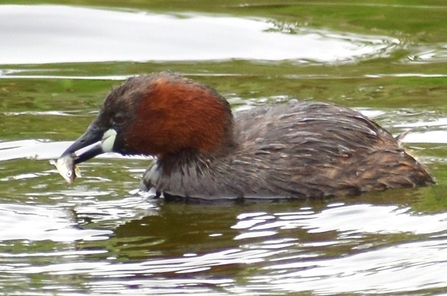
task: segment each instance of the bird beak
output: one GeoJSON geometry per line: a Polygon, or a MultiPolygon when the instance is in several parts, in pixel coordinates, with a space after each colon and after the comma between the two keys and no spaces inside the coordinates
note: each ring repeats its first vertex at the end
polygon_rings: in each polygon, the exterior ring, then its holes
{"type": "Polygon", "coordinates": [[[100,154],[108,152],[112,152],[117,133],[114,129],[101,128],[95,122],[90,125],[85,133],[80,137],[70,146],[64,151],[60,157],[63,157],[68,154],[75,153],[78,157],[73,161],[77,164],[88,160],[100,154]]]}

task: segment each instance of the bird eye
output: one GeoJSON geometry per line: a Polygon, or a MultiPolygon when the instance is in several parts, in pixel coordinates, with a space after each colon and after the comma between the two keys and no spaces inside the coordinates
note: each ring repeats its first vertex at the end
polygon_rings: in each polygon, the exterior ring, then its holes
{"type": "Polygon", "coordinates": [[[120,113],[116,113],[113,117],[113,123],[117,125],[121,125],[125,123],[126,119],[124,115],[125,114],[120,113]]]}

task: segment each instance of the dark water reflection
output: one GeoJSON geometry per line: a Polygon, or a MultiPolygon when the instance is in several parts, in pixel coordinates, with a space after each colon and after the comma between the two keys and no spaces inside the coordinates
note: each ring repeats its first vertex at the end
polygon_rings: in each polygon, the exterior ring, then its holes
{"type": "MultiPolygon", "coordinates": [[[[432,9],[434,25],[427,32],[410,22],[413,12],[423,16],[428,7],[400,5],[398,9],[382,4],[380,11],[368,9],[369,3],[352,7],[346,4],[307,5],[301,3],[296,5],[233,5],[253,14],[245,17],[224,15],[116,10],[55,6],[0,6],[0,35],[4,37],[0,47],[0,173],[0,288],[5,295],[93,295],[101,294],[156,295],[248,295],[385,293],[392,294],[433,294],[447,290],[446,264],[447,260],[447,139],[444,25],[436,27],[436,19],[444,19],[445,8],[432,9]],[[152,159],[141,157],[125,158],[110,154],[80,165],[84,176],[68,186],[48,160],[57,157],[86,127],[95,116],[105,94],[128,76],[167,69],[179,72],[215,87],[228,98],[235,110],[268,103],[279,104],[297,96],[301,99],[334,102],[355,108],[397,134],[408,129],[413,130],[405,139],[405,147],[430,169],[439,184],[431,187],[371,193],[359,197],[314,201],[201,204],[168,203],[137,192],[139,179],[152,159]],[[314,27],[303,25],[303,18],[312,16],[324,25],[314,27]],[[139,42],[143,35],[153,42],[139,42]],[[108,63],[90,63],[103,60],[113,61],[108,63]]],[[[216,13],[225,7],[216,5],[216,13]]]]}
{"type": "MultiPolygon", "coordinates": [[[[421,287],[428,290],[446,286],[447,282],[439,270],[445,267],[446,255],[447,214],[419,214],[402,205],[365,202],[371,195],[359,200],[331,201],[317,204],[296,202],[276,203],[259,203],[243,205],[202,205],[170,204],[130,196],[117,201],[96,201],[86,205],[76,205],[69,211],[45,210],[27,206],[10,206],[7,210],[15,215],[28,215],[29,219],[22,219],[22,226],[42,237],[21,233],[9,237],[5,231],[1,233],[5,250],[1,257],[3,273],[20,281],[39,275],[46,278],[48,291],[72,291],[78,283],[77,291],[96,293],[118,293],[136,288],[135,294],[159,293],[218,295],[222,293],[255,294],[312,291],[316,293],[371,292],[398,292],[421,287]],[[8,251],[9,247],[15,249],[13,257],[8,251]],[[60,284],[65,281],[71,283],[65,287],[60,284]],[[39,244],[40,238],[48,241],[39,244]],[[414,279],[408,283],[408,276],[414,279]]],[[[419,190],[399,190],[392,193],[406,196],[406,200],[419,197],[419,190]]],[[[18,219],[10,214],[6,223],[18,219]]],[[[390,198],[385,193],[377,198],[390,198]]]]}

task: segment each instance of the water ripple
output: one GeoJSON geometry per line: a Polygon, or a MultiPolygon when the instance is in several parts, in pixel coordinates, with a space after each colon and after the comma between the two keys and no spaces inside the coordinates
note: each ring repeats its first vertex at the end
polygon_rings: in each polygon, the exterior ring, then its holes
{"type": "Polygon", "coordinates": [[[405,291],[419,290],[422,286],[426,289],[433,289],[446,286],[447,282],[439,276],[439,271],[447,267],[447,241],[444,239],[419,242],[398,244],[398,245],[342,257],[315,261],[301,261],[288,264],[283,262],[264,268],[270,271],[267,276],[254,276],[251,283],[265,285],[267,280],[275,285],[276,289],[280,291],[313,291],[317,294],[352,293],[358,292],[367,293],[397,293],[405,291]]]}
{"type": "Polygon", "coordinates": [[[167,15],[155,14],[138,11],[123,11],[64,6],[40,5],[1,5],[0,10],[0,35],[4,37],[0,47],[0,64],[28,64],[82,62],[115,61],[181,61],[242,59],[255,60],[294,60],[323,63],[348,62],[362,59],[387,55],[399,44],[399,40],[382,36],[366,36],[302,28],[295,25],[286,25],[259,18],[240,18],[227,16],[190,14],[167,15]]]}
{"type": "Polygon", "coordinates": [[[78,226],[77,222],[69,211],[47,208],[42,206],[10,204],[0,204],[0,241],[17,240],[25,240],[36,241],[47,240],[63,242],[72,242],[78,240],[82,240],[86,241],[107,239],[111,232],[110,230],[83,229],[78,226]],[[14,227],[11,227],[11,221],[14,221],[14,227]]]}
{"type": "MultiPolygon", "coordinates": [[[[115,229],[127,221],[133,221],[126,229],[134,229],[137,236],[123,233],[112,239],[108,238],[108,251],[96,247],[91,249],[86,245],[84,250],[62,251],[50,253],[62,259],[50,262],[44,260],[39,265],[27,263],[19,258],[31,256],[27,253],[14,255],[0,254],[0,261],[5,261],[1,272],[29,277],[34,274],[44,274],[56,282],[67,276],[88,276],[88,291],[98,293],[108,293],[137,289],[137,295],[151,293],[169,293],[179,287],[190,287],[180,290],[175,294],[215,295],[233,293],[241,295],[264,295],[312,291],[316,294],[351,293],[397,293],[406,291],[444,287],[447,283],[439,271],[447,267],[447,213],[429,215],[417,213],[406,207],[387,205],[333,203],[320,210],[309,207],[279,211],[243,211],[236,216],[230,231],[214,237],[216,224],[203,230],[212,234],[203,237],[218,241],[233,232],[233,246],[215,248],[206,252],[183,252],[183,256],[166,256],[162,247],[170,242],[139,235],[157,224],[153,222],[163,220],[156,205],[136,196],[130,196],[121,200],[86,202],[76,205],[78,219],[85,217],[100,223],[104,221],[115,222],[107,224],[115,229]],[[251,266],[253,273],[248,272],[244,277],[245,284],[238,283],[233,274],[245,266],[251,266]],[[141,248],[151,255],[144,260],[122,260],[141,248]],[[212,279],[205,276],[209,273],[215,275],[212,279]],[[147,217],[138,223],[138,217],[147,217]],[[398,234],[399,242],[392,238],[398,234]],[[155,220],[149,219],[150,212],[155,220]],[[409,284],[408,277],[413,278],[409,284]]],[[[8,207],[5,220],[22,219],[23,228],[29,230],[31,219],[35,224],[31,228],[37,235],[31,239],[44,239],[65,241],[103,239],[111,236],[109,231],[77,229],[65,211],[13,205],[8,207]],[[60,231],[58,235],[44,230],[52,228],[60,231]],[[26,217],[7,217],[23,213],[26,217]]],[[[185,213],[186,208],[173,206],[172,210],[179,209],[178,218],[182,220],[197,214],[198,208],[192,208],[189,214],[185,213]]],[[[29,233],[13,236],[4,229],[0,234],[3,239],[31,238],[29,233]]],[[[211,219],[219,209],[212,207],[206,217],[211,219]]],[[[186,227],[180,231],[188,230],[187,235],[195,234],[196,230],[186,227]]],[[[75,198],[66,205],[77,203],[75,198]]],[[[34,257],[46,258],[45,254],[34,257]]]]}

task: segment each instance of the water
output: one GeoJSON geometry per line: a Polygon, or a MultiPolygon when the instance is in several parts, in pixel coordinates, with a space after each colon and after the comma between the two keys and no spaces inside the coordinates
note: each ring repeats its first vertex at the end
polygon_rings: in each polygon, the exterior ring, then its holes
{"type": "Polygon", "coordinates": [[[229,295],[342,294],[444,294],[447,290],[447,277],[443,274],[447,260],[447,166],[446,53],[445,4],[420,2],[411,6],[396,0],[393,4],[362,1],[341,3],[268,1],[264,3],[229,1],[197,2],[186,8],[183,2],[148,4],[144,1],[132,1],[132,7],[123,8],[121,3],[95,1],[95,7],[36,5],[0,5],[0,205],[0,288],[4,295],[95,295],[100,294],[153,295],[229,295]],[[125,158],[110,154],[79,165],[84,175],[68,186],[48,160],[56,157],[91,123],[106,93],[128,76],[163,70],[175,71],[214,87],[228,98],[235,110],[268,103],[279,104],[292,98],[339,103],[359,110],[396,134],[410,128],[412,132],[405,138],[405,147],[430,169],[437,180],[437,186],[372,193],[354,198],[342,198],[317,201],[205,205],[168,203],[137,192],[139,178],[152,160],[144,157],[125,158]]]}
{"type": "Polygon", "coordinates": [[[0,13],[1,20],[0,33],[6,37],[0,48],[4,54],[0,60],[1,64],[28,64],[76,62],[125,61],[193,61],[239,59],[282,60],[286,59],[303,60],[310,60],[322,62],[349,61],[356,57],[384,55],[397,43],[397,39],[380,36],[357,36],[353,34],[338,34],[328,31],[298,28],[292,25],[286,27],[271,20],[243,18],[216,15],[184,14],[160,14],[106,10],[61,6],[29,6],[5,5],[0,13]],[[33,43],[33,47],[26,47],[29,43],[33,43]],[[17,52],[17,48],[24,49],[17,52]],[[54,52],[53,48],[60,49],[54,52]]]}

